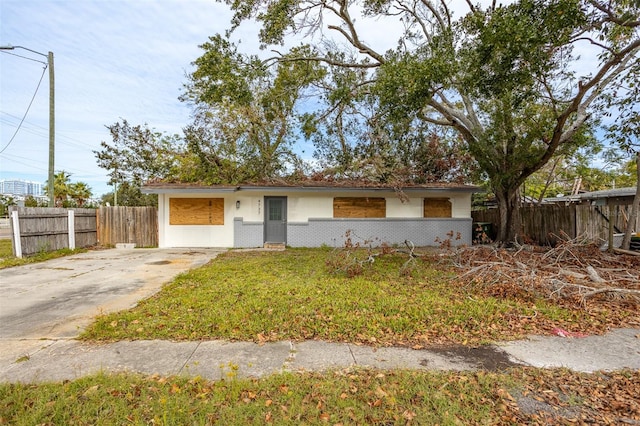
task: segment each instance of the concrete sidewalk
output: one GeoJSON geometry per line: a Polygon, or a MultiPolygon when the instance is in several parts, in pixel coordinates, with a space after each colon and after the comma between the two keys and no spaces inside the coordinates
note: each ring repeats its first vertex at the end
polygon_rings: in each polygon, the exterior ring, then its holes
{"type": "MultiPolygon", "coordinates": [[[[283,341],[260,345],[249,342],[206,341],[202,342],[124,341],[108,344],[90,344],[73,340],[39,341],[39,348],[14,359],[0,358],[0,382],[35,382],[73,380],[83,376],[101,372],[135,372],[145,374],[200,376],[207,379],[216,380],[233,377],[257,377],[285,371],[319,371],[357,366],[385,369],[448,370],[472,370],[483,369],[497,371],[516,365],[527,365],[546,368],[555,367],[566,367],[576,371],[591,372],[601,370],[640,369],[640,329],[619,329],[605,335],[582,338],[542,337],[533,335],[530,339],[476,348],[461,346],[436,347],[422,350],[395,347],[375,348],[351,344],[314,341],[297,342],[283,341]]],[[[23,341],[25,348],[33,349],[34,341],[23,341]]],[[[10,344],[15,349],[21,344],[15,341],[10,344]]]]}

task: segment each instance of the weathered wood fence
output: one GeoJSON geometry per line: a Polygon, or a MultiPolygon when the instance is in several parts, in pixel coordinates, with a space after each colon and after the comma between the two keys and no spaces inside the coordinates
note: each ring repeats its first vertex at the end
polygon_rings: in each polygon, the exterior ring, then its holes
{"type": "MultiPolygon", "coordinates": [[[[587,241],[594,242],[599,244],[608,240],[609,218],[612,217],[616,233],[624,232],[626,225],[626,220],[629,216],[630,206],[619,205],[615,206],[611,215],[608,206],[578,205],[573,204],[567,205],[542,205],[538,206],[527,206],[521,208],[521,214],[524,237],[542,245],[555,245],[564,233],[570,238],[583,238],[587,241]]],[[[492,223],[494,231],[498,229],[499,219],[497,208],[488,210],[472,211],[473,222],[485,222],[492,223]]],[[[635,230],[640,230],[637,223],[635,230]]]]}
{"type": "Polygon", "coordinates": [[[153,207],[102,207],[98,209],[85,209],[10,207],[13,254],[18,257],[67,248],[80,248],[98,245],[111,246],[121,243],[132,243],[139,247],[157,247],[158,241],[157,208],[153,207]]]}
{"type": "Polygon", "coordinates": [[[66,248],[86,247],[95,245],[97,241],[96,222],[96,210],[79,208],[72,209],[60,208],[18,207],[10,207],[12,235],[12,245],[14,255],[19,257],[66,248]]]}
{"type": "Polygon", "coordinates": [[[100,244],[104,246],[109,246],[121,243],[133,243],[138,247],[158,247],[158,235],[157,208],[153,207],[133,207],[119,206],[117,207],[100,207],[97,214],[98,239],[100,244]]]}

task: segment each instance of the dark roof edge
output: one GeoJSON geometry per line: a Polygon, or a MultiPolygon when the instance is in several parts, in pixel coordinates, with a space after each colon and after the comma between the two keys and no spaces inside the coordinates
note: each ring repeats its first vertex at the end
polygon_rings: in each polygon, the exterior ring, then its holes
{"type": "Polygon", "coordinates": [[[254,192],[274,190],[286,192],[334,192],[338,191],[351,192],[393,192],[398,189],[404,192],[431,191],[466,192],[472,192],[476,191],[477,187],[433,186],[413,186],[396,188],[392,187],[369,187],[365,186],[361,187],[341,186],[241,186],[237,189],[240,191],[254,192]]]}
{"type": "Polygon", "coordinates": [[[215,192],[227,192],[232,193],[237,191],[239,187],[224,187],[202,186],[183,186],[161,185],[155,185],[151,186],[141,186],[141,192],[145,194],[154,194],[177,193],[209,193],[213,192],[215,187],[215,192]]]}
{"type": "Polygon", "coordinates": [[[471,185],[431,186],[427,185],[419,186],[408,186],[399,188],[379,186],[364,186],[360,187],[348,186],[326,186],[280,185],[276,186],[262,185],[216,186],[198,186],[173,184],[160,185],[159,184],[142,186],[141,191],[146,194],[165,194],[169,193],[196,194],[212,193],[257,192],[271,191],[280,192],[334,192],[338,191],[347,192],[393,192],[398,189],[404,192],[467,192],[471,193],[480,191],[479,187],[471,185]]]}

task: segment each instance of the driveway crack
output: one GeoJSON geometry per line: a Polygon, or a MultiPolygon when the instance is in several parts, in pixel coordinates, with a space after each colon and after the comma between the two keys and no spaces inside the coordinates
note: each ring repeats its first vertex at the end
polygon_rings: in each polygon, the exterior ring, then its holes
{"type": "Polygon", "coordinates": [[[355,365],[358,365],[358,363],[356,359],[355,354],[353,352],[350,344],[347,344],[347,346],[348,348],[353,361],[354,366],[355,365]]]}
{"type": "Polygon", "coordinates": [[[180,368],[179,369],[177,375],[182,374],[183,370],[185,370],[193,357],[195,353],[198,349],[202,342],[200,341],[199,341],[191,352],[186,358],[184,362],[180,368]]]}

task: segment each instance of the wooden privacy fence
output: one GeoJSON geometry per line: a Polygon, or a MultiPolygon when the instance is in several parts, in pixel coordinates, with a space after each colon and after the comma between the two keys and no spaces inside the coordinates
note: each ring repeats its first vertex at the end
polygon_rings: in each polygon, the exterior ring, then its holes
{"type": "Polygon", "coordinates": [[[132,243],[139,247],[158,247],[158,235],[157,208],[153,207],[134,207],[118,206],[116,207],[99,207],[97,218],[98,237],[99,243],[104,246],[109,246],[121,243],[132,243]]]}
{"type": "Polygon", "coordinates": [[[17,257],[67,248],[87,247],[95,245],[97,241],[96,222],[96,210],[79,208],[71,209],[61,208],[15,207],[10,207],[11,217],[12,240],[13,254],[17,257]]]}
{"type": "Polygon", "coordinates": [[[38,208],[10,207],[13,254],[18,257],[67,248],[73,249],[98,245],[109,246],[121,243],[132,243],[139,247],[157,247],[158,241],[157,208],[153,207],[102,207],[98,210],[94,209],[38,208]]]}
{"type": "MultiPolygon", "coordinates": [[[[555,245],[564,233],[571,238],[581,237],[588,241],[594,242],[599,244],[608,240],[609,218],[613,219],[616,233],[623,232],[626,226],[626,220],[629,216],[629,211],[631,206],[617,205],[613,207],[613,215],[609,211],[609,206],[579,205],[572,204],[566,205],[542,204],[544,205],[520,207],[524,237],[542,245],[555,245]]],[[[487,222],[492,223],[494,231],[498,230],[499,220],[498,209],[472,211],[473,222],[487,222]]],[[[638,231],[638,223],[635,230],[638,231]]]]}

